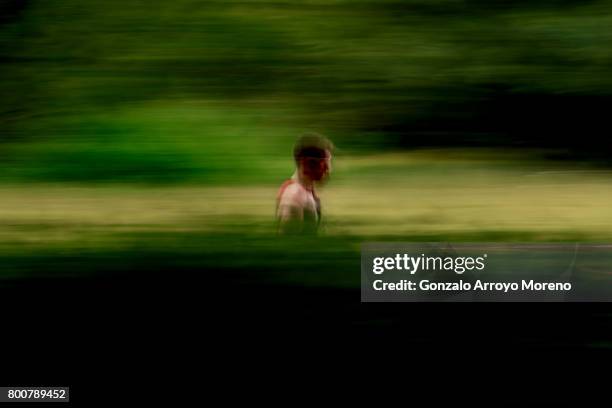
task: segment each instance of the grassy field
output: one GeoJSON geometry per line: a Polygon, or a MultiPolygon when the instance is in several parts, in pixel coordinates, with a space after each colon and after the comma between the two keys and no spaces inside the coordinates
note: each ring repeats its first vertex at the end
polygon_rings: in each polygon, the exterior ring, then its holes
{"type": "Polygon", "coordinates": [[[1,275],[4,279],[37,276],[86,276],[99,273],[138,274],[177,271],[189,273],[233,274],[241,279],[314,286],[355,287],[359,285],[359,249],[362,242],[375,240],[474,242],[499,241],[528,242],[541,241],[608,241],[611,237],[612,173],[545,163],[524,155],[521,162],[513,152],[471,151],[415,151],[417,152],[336,158],[334,178],[321,192],[324,208],[325,223],[320,239],[284,239],[275,236],[273,219],[274,201],[278,184],[233,186],[229,187],[189,185],[174,186],[45,184],[2,185],[1,189],[0,218],[3,226],[0,236],[0,250],[5,260],[1,275]]]}

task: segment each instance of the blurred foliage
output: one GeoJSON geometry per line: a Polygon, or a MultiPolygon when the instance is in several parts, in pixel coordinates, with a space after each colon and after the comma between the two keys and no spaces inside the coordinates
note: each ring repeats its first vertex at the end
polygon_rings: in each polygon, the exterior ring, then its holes
{"type": "Polygon", "coordinates": [[[302,130],[318,130],[329,135],[343,148],[350,150],[436,146],[554,147],[561,157],[607,160],[611,148],[602,138],[610,129],[604,110],[612,99],[612,54],[612,2],[606,0],[486,1],[432,0],[196,1],[192,0],[158,1],[1,0],[0,5],[0,118],[2,125],[2,177],[43,180],[175,182],[181,180],[215,181],[274,180],[278,170],[292,166],[286,156],[293,140],[302,130]]]}
{"type": "MultiPolygon", "coordinates": [[[[190,307],[200,315],[202,301],[219,298],[213,314],[236,305],[254,326],[262,323],[261,302],[271,302],[271,315],[286,314],[279,327],[308,318],[335,326],[344,321],[381,326],[393,321],[389,313],[368,311],[358,302],[360,244],[367,241],[460,242],[609,242],[612,236],[610,173],[573,164],[541,161],[541,155],[606,162],[612,149],[601,137],[610,132],[605,110],[612,99],[612,0],[469,1],[465,0],[314,0],[292,1],[238,0],[0,0],[0,255],[3,262],[0,287],[25,286],[10,307],[52,305],[64,301],[88,314],[84,320],[99,326],[113,306],[140,329],[144,310],[159,307],[154,326],[169,313],[166,307],[192,300],[190,307]],[[274,234],[274,199],[278,185],[292,170],[291,146],[298,135],[308,129],[326,134],[339,146],[332,188],[320,190],[324,205],[322,234],[317,238],[280,238],[274,234]],[[91,290],[69,284],[73,277],[112,277],[93,281],[91,290]],[[88,303],[105,309],[103,320],[89,314],[88,303]],[[308,292],[278,290],[278,286],[308,287],[308,292]],[[71,277],[51,287],[49,278],[71,277]],[[116,301],[124,289],[130,302],[116,301]],[[137,305],[139,315],[132,321],[132,305],[137,305]],[[435,146],[406,153],[398,150],[435,146]]],[[[432,315],[399,308],[395,320],[410,319],[410,337],[416,315],[436,326],[459,322],[451,331],[464,334],[466,319],[432,315]]],[[[530,340],[549,318],[536,313],[535,323],[520,332],[530,340]]],[[[497,315],[494,319],[472,318],[480,327],[482,321],[526,321],[497,315]]],[[[585,333],[583,315],[572,334],[577,338],[585,333]]],[[[609,319],[601,319],[602,332],[609,333],[609,319]]],[[[567,332],[554,336],[566,342],[567,332]]]]}

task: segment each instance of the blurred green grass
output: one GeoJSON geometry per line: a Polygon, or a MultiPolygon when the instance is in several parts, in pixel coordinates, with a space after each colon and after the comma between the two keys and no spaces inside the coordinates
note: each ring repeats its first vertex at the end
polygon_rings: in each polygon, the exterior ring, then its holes
{"type": "MultiPolygon", "coordinates": [[[[3,184],[0,189],[3,199],[0,203],[0,251],[4,265],[1,277],[8,279],[42,276],[88,276],[100,274],[147,277],[147,273],[186,274],[205,274],[237,281],[327,287],[358,287],[359,281],[360,244],[369,241],[455,242],[600,242],[612,239],[609,204],[612,200],[612,177],[606,172],[578,169],[560,170],[535,159],[518,167],[511,152],[445,150],[363,156],[345,156],[335,161],[335,178],[321,190],[325,220],[321,235],[316,238],[289,238],[275,236],[273,218],[276,183],[247,183],[237,186],[110,184],[97,185],[53,184],[3,184]]],[[[292,167],[286,167],[284,174],[289,175],[292,167]]]]}
{"type": "Polygon", "coordinates": [[[370,240],[425,241],[610,241],[611,173],[584,164],[543,161],[551,152],[570,156],[586,146],[593,155],[609,156],[606,143],[595,143],[612,93],[610,50],[612,7],[608,0],[585,2],[561,0],[507,2],[326,0],[299,2],[269,1],[90,1],[63,0],[15,2],[0,2],[0,124],[0,255],[4,263],[0,277],[81,276],[100,273],[143,274],[149,271],[235,274],[250,279],[311,285],[353,287],[358,285],[359,243],[370,240]],[[305,130],[323,131],[339,145],[332,182],[323,191],[325,225],[319,240],[289,240],[275,236],[273,217],[276,189],[293,171],[291,148],[296,137],[305,130]],[[461,149],[404,150],[424,146],[465,147],[461,149]]]}

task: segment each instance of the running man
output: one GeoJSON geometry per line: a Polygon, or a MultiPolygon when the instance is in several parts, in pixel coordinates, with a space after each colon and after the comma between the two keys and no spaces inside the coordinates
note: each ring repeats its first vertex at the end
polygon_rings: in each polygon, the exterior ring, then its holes
{"type": "Polygon", "coordinates": [[[296,163],[296,170],[292,177],[283,183],[279,190],[277,197],[276,215],[278,222],[278,233],[283,234],[312,234],[317,232],[321,217],[321,204],[315,190],[315,183],[321,183],[325,181],[331,171],[331,160],[334,146],[327,138],[315,133],[309,133],[300,137],[294,147],[293,155],[296,163]]]}

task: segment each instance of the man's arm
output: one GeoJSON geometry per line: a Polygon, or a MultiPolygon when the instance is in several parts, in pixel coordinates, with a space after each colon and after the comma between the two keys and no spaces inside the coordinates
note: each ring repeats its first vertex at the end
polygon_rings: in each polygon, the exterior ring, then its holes
{"type": "Polygon", "coordinates": [[[279,204],[277,216],[279,221],[278,230],[279,234],[298,234],[302,232],[304,220],[304,209],[303,198],[300,193],[300,190],[289,187],[283,195],[279,204]]]}
{"type": "Polygon", "coordinates": [[[279,234],[298,234],[302,232],[303,226],[303,209],[297,206],[287,204],[279,206],[279,213],[278,217],[279,221],[278,230],[279,234]]]}

